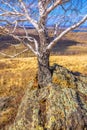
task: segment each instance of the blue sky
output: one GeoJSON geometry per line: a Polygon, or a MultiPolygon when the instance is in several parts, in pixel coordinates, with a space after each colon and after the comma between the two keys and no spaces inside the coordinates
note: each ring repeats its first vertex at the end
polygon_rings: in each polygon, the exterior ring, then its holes
{"type": "MultiPolygon", "coordinates": [[[[71,1],[65,4],[61,7],[62,6],[59,6],[49,14],[47,22],[47,25],[54,25],[56,23],[60,24],[61,23],[60,27],[61,26],[68,26],[72,24],[73,24],[78,21],[86,14],[87,14],[87,0],[69,0],[71,1]],[[49,18],[50,17],[52,18],[49,18]]],[[[29,0],[31,1],[27,0],[23,0],[26,1],[26,6],[27,4],[28,3],[34,1],[35,4],[31,7],[31,11],[37,11],[37,1],[39,0],[29,0]]],[[[12,6],[13,6],[18,10],[19,10],[18,5],[13,2],[11,2],[12,6]]],[[[39,16],[37,12],[36,18],[32,16],[34,18],[37,20],[39,17],[39,16]]],[[[86,21],[83,25],[83,26],[87,26],[87,22],[86,21]]],[[[6,9],[8,9],[6,5],[4,5],[2,6],[6,9]]],[[[26,23],[26,25],[30,25],[30,23],[26,23]]],[[[13,0],[15,1],[17,0],[13,0]]],[[[1,7],[1,3],[0,5],[1,7]]]]}
{"type": "MultiPolygon", "coordinates": [[[[65,4],[61,7],[61,6],[58,7],[50,13],[50,16],[55,16],[55,18],[49,20],[51,21],[48,21],[48,24],[52,24],[58,22],[56,23],[60,23],[60,22],[64,24],[65,26],[68,26],[75,23],[80,20],[80,19],[84,17],[85,14],[86,16],[87,12],[87,0],[69,0],[71,1],[65,4]],[[66,25],[65,24],[64,20],[65,22],[66,20],[66,25]],[[61,17],[61,21],[60,19],[61,17]],[[72,3],[74,4],[71,4],[72,3]]],[[[83,26],[87,26],[87,21],[82,25],[83,26]]]]}

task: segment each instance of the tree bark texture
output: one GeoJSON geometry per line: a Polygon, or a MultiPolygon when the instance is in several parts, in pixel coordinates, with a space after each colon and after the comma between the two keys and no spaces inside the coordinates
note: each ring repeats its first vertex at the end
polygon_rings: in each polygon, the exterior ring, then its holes
{"type": "Polygon", "coordinates": [[[49,54],[50,56],[49,52],[41,52],[40,57],[38,57],[38,84],[42,87],[46,86],[49,82],[50,84],[52,79],[49,63],[49,54]]]}
{"type": "Polygon", "coordinates": [[[39,83],[40,87],[44,87],[45,86],[49,83],[51,83],[52,78],[50,69],[49,62],[50,51],[48,50],[46,50],[47,45],[48,47],[49,41],[49,37],[47,31],[48,30],[44,27],[45,21],[42,19],[41,18],[39,25],[39,37],[40,41],[39,48],[39,56],[37,57],[38,59],[38,85],[39,83]]]}

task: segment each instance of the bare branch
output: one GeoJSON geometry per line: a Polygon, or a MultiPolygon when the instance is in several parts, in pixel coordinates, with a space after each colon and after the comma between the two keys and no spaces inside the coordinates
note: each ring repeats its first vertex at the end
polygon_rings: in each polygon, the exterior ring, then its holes
{"type": "MultiPolygon", "coordinates": [[[[80,21],[76,24],[75,24],[68,28],[63,31],[58,37],[57,34],[57,27],[56,25],[55,32],[54,33],[56,37],[53,41],[50,42],[50,41],[46,26],[48,23],[47,24],[47,19],[50,15],[48,14],[58,6],[70,1],[71,0],[39,0],[36,2],[34,0],[28,3],[23,1],[24,0],[18,0],[18,4],[13,7],[11,2],[5,0],[1,0],[3,4],[0,7],[0,22],[5,23],[7,25],[14,25],[9,27],[13,27],[11,28],[4,26],[6,27],[0,27],[1,34],[6,34],[11,36],[18,40],[18,41],[22,43],[36,55],[39,55],[39,51],[44,49],[39,49],[42,48],[51,50],[53,46],[57,43],[60,38],[70,31],[74,29],[84,22],[86,19],[87,21],[87,15],[80,21]],[[26,22],[25,22],[26,20],[29,24],[31,23],[35,28],[38,33],[38,37],[39,39],[37,42],[36,38],[29,36],[29,33],[26,27],[22,26],[26,24],[26,22]],[[17,33],[18,29],[17,27],[22,27],[23,30],[21,31],[24,31],[21,36],[17,33]],[[34,13],[35,11],[38,16],[37,18],[39,18],[37,22],[34,17],[34,13]],[[31,9],[31,8],[35,6],[35,9],[31,9]],[[3,6],[4,3],[6,7],[7,5],[7,8],[3,6]],[[38,15],[38,10],[39,8],[39,13],[38,15]],[[47,45],[44,47],[45,43],[47,45]],[[34,46],[32,44],[33,42],[34,46]],[[34,4],[38,4],[36,5],[34,4]],[[37,8],[38,5],[38,9],[37,8]]],[[[63,17],[62,17],[63,21],[62,23],[61,20],[61,12],[59,16],[58,14],[58,17],[55,21],[52,22],[57,25],[57,24],[54,22],[58,20],[58,25],[63,25],[65,20],[66,24],[68,17],[66,20],[67,15],[65,14],[63,14],[63,17]]],[[[51,15],[51,20],[52,18],[52,14],[53,16],[54,15],[54,11],[51,15]]],[[[72,12],[72,8],[69,7],[69,8],[72,12]]],[[[65,8],[65,12],[67,11],[67,8],[65,8]]],[[[73,3],[71,1],[71,3],[73,7],[73,3]]],[[[67,4],[65,7],[66,7],[69,5],[67,4]]],[[[63,9],[64,11],[63,7],[60,9],[63,9]]],[[[55,19],[56,17],[57,15],[55,15],[55,19]]],[[[69,17],[70,19],[72,18],[70,17],[69,17]]],[[[77,17],[76,20],[77,22],[77,17]]]]}
{"type": "Polygon", "coordinates": [[[13,22],[15,23],[14,29],[13,29],[12,33],[14,33],[17,27],[18,22],[17,21],[13,22]]]}
{"type": "Polygon", "coordinates": [[[53,5],[52,5],[47,9],[46,14],[50,13],[52,10],[62,3],[62,0],[58,0],[54,2],[53,5]]]}
{"type": "Polygon", "coordinates": [[[38,54],[33,48],[30,44],[26,43],[28,44],[24,43],[26,47],[27,46],[37,57],[38,54]]]}
{"type": "Polygon", "coordinates": [[[7,28],[0,26],[0,34],[5,34],[9,33],[9,30],[7,28]]]}
{"type": "Polygon", "coordinates": [[[20,16],[24,16],[24,14],[22,13],[17,12],[13,12],[7,11],[8,12],[1,13],[0,16],[15,16],[13,17],[20,16]]]}
{"type": "Polygon", "coordinates": [[[36,38],[30,37],[26,34],[27,35],[23,37],[22,35],[22,37],[8,32],[10,31],[4,28],[5,27],[0,27],[1,33],[2,34],[9,34],[7,35],[11,36],[16,39],[20,42],[23,43],[27,48],[28,46],[28,50],[29,48],[35,55],[39,55],[39,53],[37,49],[38,49],[38,42],[34,39],[36,38]],[[36,51],[35,49],[34,51],[34,49],[29,43],[25,43],[24,40],[26,37],[28,41],[31,42],[35,42],[36,51]],[[2,31],[3,31],[3,32],[2,33],[2,31]]]}
{"type": "Polygon", "coordinates": [[[24,30],[26,34],[25,38],[29,39],[28,40],[28,41],[33,42],[33,38],[29,36],[27,31],[25,27],[23,25],[24,30]]]}
{"type": "MultiPolygon", "coordinates": [[[[29,49],[36,55],[38,55],[38,52],[35,50],[34,49],[29,43],[25,43],[23,38],[22,40],[21,37],[13,34],[9,34],[12,36],[16,39],[23,43],[27,48],[28,46],[28,50],[29,49]]],[[[28,41],[31,42],[29,37],[25,36],[25,39],[26,37],[28,41]]],[[[31,38],[33,39],[32,36],[31,38]]]]}
{"type": "Polygon", "coordinates": [[[22,51],[18,53],[13,56],[12,57],[12,58],[16,57],[21,54],[29,50],[29,48],[27,48],[22,51]]]}
{"type": "Polygon", "coordinates": [[[13,37],[19,41],[23,43],[24,43],[24,45],[28,47],[28,49],[32,49],[31,50],[35,55],[39,55],[38,48],[38,43],[35,38],[28,36],[28,33],[25,27],[23,27],[26,34],[27,35],[23,37],[22,35],[22,37],[17,35],[13,34],[17,26],[17,21],[10,23],[8,20],[7,22],[11,24],[15,23],[15,24],[14,28],[12,32],[10,31],[8,31],[10,30],[6,28],[1,26],[0,27],[1,34],[6,34],[13,37]],[[36,43],[35,44],[35,51],[34,49],[29,43],[25,43],[24,40],[25,38],[30,42],[36,43]]]}
{"type": "Polygon", "coordinates": [[[47,15],[54,9],[59,5],[63,4],[69,1],[70,0],[56,0],[47,10],[45,15],[47,15]]]}
{"type": "Polygon", "coordinates": [[[18,11],[12,6],[10,5],[12,4],[8,4],[10,3],[3,1],[5,0],[1,0],[2,3],[6,5],[15,12],[17,13],[18,11]]]}
{"type": "Polygon", "coordinates": [[[2,52],[0,52],[0,54],[9,58],[13,58],[13,56],[7,54],[2,52]]]}
{"type": "Polygon", "coordinates": [[[34,42],[35,46],[35,49],[38,54],[39,54],[38,49],[38,43],[36,39],[32,37],[28,36],[28,33],[25,27],[23,25],[24,30],[26,34],[25,38],[27,38],[29,40],[27,41],[34,42]]]}
{"type": "Polygon", "coordinates": [[[22,1],[20,1],[21,5],[23,8],[24,9],[27,20],[32,23],[32,24],[38,31],[38,26],[37,21],[36,21],[30,17],[30,16],[25,5],[22,1]]]}
{"type": "Polygon", "coordinates": [[[5,22],[9,25],[12,25],[17,22],[18,23],[27,21],[27,19],[18,19],[12,22],[10,20],[4,19],[0,19],[0,22],[5,22]]]}
{"type": "Polygon", "coordinates": [[[85,16],[84,17],[82,20],[75,24],[65,30],[57,37],[48,45],[46,49],[51,50],[52,48],[60,39],[61,38],[70,31],[73,30],[78,27],[87,20],[87,15],[85,16]]]}
{"type": "Polygon", "coordinates": [[[43,16],[47,8],[48,4],[50,0],[39,0],[38,4],[39,12],[40,16],[43,16]]]}
{"type": "Polygon", "coordinates": [[[24,30],[26,34],[26,39],[27,37],[28,41],[36,43],[35,44],[35,50],[37,53],[38,54],[39,54],[38,49],[38,43],[36,39],[32,37],[30,37],[29,38],[28,33],[25,27],[23,25],[24,30]]]}
{"type": "Polygon", "coordinates": [[[21,54],[29,50],[27,47],[26,49],[25,49],[22,51],[12,56],[13,55],[9,55],[3,52],[0,52],[0,54],[9,58],[13,58],[16,57],[21,54]]]}
{"type": "Polygon", "coordinates": [[[38,43],[36,39],[34,39],[35,47],[36,52],[39,54],[38,49],[39,51],[38,47],[38,43]]]}

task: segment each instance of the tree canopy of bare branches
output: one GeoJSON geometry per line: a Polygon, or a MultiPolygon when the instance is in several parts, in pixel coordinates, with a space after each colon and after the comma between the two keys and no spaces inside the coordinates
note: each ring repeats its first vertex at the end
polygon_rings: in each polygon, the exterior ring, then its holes
{"type": "MultiPolygon", "coordinates": [[[[33,53],[37,56],[39,64],[40,71],[41,69],[41,65],[45,67],[49,68],[49,57],[51,49],[55,46],[60,39],[61,38],[70,31],[71,31],[78,27],[82,24],[87,20],[87,1],[85,0],[75,0],[77,1],[71,0],[14,0],[14,2],[10,0],[1,0],[0,3],[0,29],[3,34],[7,34],[14,37],[16,39],[23,43],[27,48],[22,52],[28,51],[26,50],[31,49],[33,53]],[[57,33],[55,38],[54,35],[52,40],[51,41],[48,33],[48,29],[49,25],[52,26],[54,26],[56,24],[61,27],[65,27],[61,33],[57,35],[57,33]],[[25,26],[29,26],[32,25],[33,29],[34,27],[39,38],[39,40],[38,40],[34,37],[29,35],[28,30],[25,26]],[[21,36],[16,34],[15,32],[18,27],[23,28],[25,35],[21,36]],[[33,45],[29,43],[34,43],[34,47],[33,45]],[[27,39],[27,42],[25,42],[25,39],[27,39]]],[[[48,70],[49,69],[46,69],[46,73],[48,73],[48,75],[46,80],[50,79],[50,77],[49,75],[51,75],[48,70]]],[[[15,54],[13,57],[17,56],[19,54],[15,54]]],[[[41,73],[39,79],[41,78],[42,72],[41,73]]]]}

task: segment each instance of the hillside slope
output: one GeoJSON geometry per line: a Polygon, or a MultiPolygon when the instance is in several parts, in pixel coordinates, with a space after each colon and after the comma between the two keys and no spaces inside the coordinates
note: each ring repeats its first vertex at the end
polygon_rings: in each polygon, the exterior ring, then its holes
{"type": "MultiPolygon", "coordinates": [[[[83,54],[87,54],[87,32],[77,32],[79,33],[73,32],[71,32],[68,34],[60,40],[54,48],[53,47],[52,54],[65,55],[71,55],[80,54],[78,55],[83,54]]],[[[0,51],[3,52],[4,52],[9,55],[13,55],[18,53],[25,49],[26,48],[23,44],[22,46],[22,42],[20,45],[18,41],[11,37],[7,36],[0,36],[0,51]]],[[[25,57],[34,56],[34,55],[30,50],[24,53],[17,57],[25,57]]],[[[29,31],[30,35],[34,36],[38,41],[38,37],[33,30],[31,30],[29,31]]],[[[52,40],[53,38],[50,33],[50,39],[52,40]]],[[[1,59],[3,57],[5,57],[0,54],[1,59]]]]}

